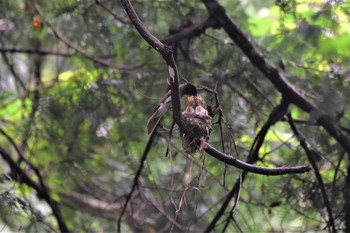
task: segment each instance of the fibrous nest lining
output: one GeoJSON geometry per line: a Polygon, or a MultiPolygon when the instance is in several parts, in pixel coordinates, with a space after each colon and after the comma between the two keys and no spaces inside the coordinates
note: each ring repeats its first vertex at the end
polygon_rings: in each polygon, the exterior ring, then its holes
{"type": "Polygon", "coordinates": [[[201,151],[203,149],[203,145],[202,145],[204,141],[206,142],[208,141],[211,130],[212,125],[211,120],[212,118],[208,116],[191,115],[189,116],[183,115],[183,121],[185,125],[185,129],[181,131],[182,144],[184,149],[186,153],[190,154],[194,154],[197,150],[201,151]]]}

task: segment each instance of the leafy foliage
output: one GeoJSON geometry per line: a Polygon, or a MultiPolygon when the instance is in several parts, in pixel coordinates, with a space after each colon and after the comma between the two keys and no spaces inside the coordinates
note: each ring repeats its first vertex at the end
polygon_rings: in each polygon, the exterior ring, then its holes
{"type": "MultiPolygon", "coordinates": [[[[169,130],[172,121],[171,114],[165,116],[145,161],[141,160],[149,138],[146,134],[147,119],[167,89],[167,67],[159,54],[150,48],[137,32],[118,1],[43,1],[5,0],[0,3],[0,107],[0,150],[3,160],[0,166],[1,173],[9,177],[0,188],[0,224],[12,231],[24,231],[61,230],[49,201],[25,181],[23,174],[17,173],[1,151],[7,151],[20,169],[42,188],[46,187],[52,202],[57,203],[67,227],[73,231],[116,231],[124,205],[128,201],[122,220],[122,231],[204,231],[216,215],[235,184],[239,182],[242,171],[227,165],[204,153],[190,155],[184,154],[177,127],[169,142],[169,130]],[[43,28],[33,28],[32,21],[34,15],[42,21],[43,28]],[[135,183],[135,176],[141,166],[140,175],[135,183]],[[134,184],[137,189],[130,193],[134,184]]],[[[307,174],[271,177],[248,173],[243,179],[239,197],[231,199],[229,206],[216,224],[215,230],[231,232],[278,231],[317,231],[327,228],[332,231],[329,212],[320,186],[323,186],[329,202],[336,229],[345,230],[346,197],[341,193],[346,185],[348,162],[346,150],[319,125],[319,118],[325,115],[345,133],[349,135],[349,71],[350,11],[346,1],[282,1],[244,1],[220,1],[224,8],[259,49],[321,112],[306,112],[294,105],[287,110],[308,146],[304,147],[285,117],[270,127],[258,154],[256,165],[270,168],[283,166],[310,165],[314,160],[322,180],[322,185],[314,171],[307,174]]],[[[216,115],[209,143],[223,152],[245,161],[249,156],[255,139],[283,97],[234,43],[224,30],[213,25],[197,35],[193,33],[173,44],[174,54],[182,81],[187,81],[216,90],[223,116],[216,115]]],[[[202,2],[182,0],[178,1],[132,1],[136,11],[147,28],[162,41],[166,41],[177,33],[185,31],[208,17],[207,9],[202,2]]],[[[209,107],[216,103],[213,93],[199,90],[209,107]]]]}

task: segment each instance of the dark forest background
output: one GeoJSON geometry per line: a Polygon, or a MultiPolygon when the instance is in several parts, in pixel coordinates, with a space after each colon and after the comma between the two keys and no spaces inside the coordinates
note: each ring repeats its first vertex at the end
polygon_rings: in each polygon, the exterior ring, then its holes
{"type": "MultiPolygon", "coordinates": [[[[350,231],[350,108],[349,104],[350,90],[350,4],[344,0],[267,0],[215,1],[167,0],[137,1],[95,0],[1,0],[0,7],[0,231],[47,232],[202,232],[281,232],[350,231]],[[192,155],[185,154],[177,125],[169,136],[173,114],[168,112],[151,141],[146,131],[147,120],[171,83],[168,68],[176,63],[177,69],[175,83],[191,82],[196,85],[207,106],[216,110],[212,120],[212,131],[206,148],[192,155]],[[157,46],[137,28],[141,22],[159,42],[157,46]],[[134,7],[140,20],[128,16],[134,7]],[[234,160],[245,162],[242,167],[234,160]]],[[[181,111],[186,107],[186,100],[181,98],[181,111]]]]}

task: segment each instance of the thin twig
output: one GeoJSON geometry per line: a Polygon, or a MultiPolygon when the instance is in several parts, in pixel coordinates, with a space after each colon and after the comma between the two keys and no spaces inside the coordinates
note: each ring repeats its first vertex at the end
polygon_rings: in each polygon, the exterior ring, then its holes
{"type": "Polygon", "coordinates": [[[121,224],[122,218],[125,212],[129,202],[131,199],[133,193],[138,184],[138,181],[141,175],[142,169],[143,171],[144,164],[147,158],[147,156],[151,148],[155,134],[153,133],[150,137],[148,142],[146,146],[142,156],[140,159],[139,167],[134,177],[134,179],[132,187],[130,191],[126,196],[126,200],[123,207],[119,217],[118,219],[117,226],[118,232],[121,232],[121,224]]]}
{"type": "Polygon", "coordinates": [[[241,185],[245,179],[245,178],[248,173],[247,171],[243,171],[242,175],[241,176],[236,182],[235,184],[227,195],[226,198],[222,204],[222,205],[212,220],[209,225],[204,232],[208,233],[213,231],[218,220],[224,215],[225,211],[231,200],[240,188],[241,185]]]}
{"type": "Polygon", "coordinates": [[[26,91],[26,87],[22,80],[21,79],[19,75],[15,70],[14,66],[10,61],[6,54],[5,53],[7,52],[2,51],[0,47],[0,51],[2,55],[3,59],[5,63],[8,67],[14,78],[20,85],[24,91],[26,91]]]}
{"type": "Polygon", "coordinates": [[[226,223],[222,231],[224,233],[226,230],[228,226],[231,219],[234,219],[233,214],[234,213],[236,209],[240,198],[240,194],[242,187],[242,175],[241,173],[238,180],[239,184],[238,189],[235,201],[233,206],[230,212],[229,216],[226,221],[226,223]]]}
{"type": "Polygon", "coordinates": [[[48,50],[42,49],[21,48],[0,48],[0,52],[5,53],[20,53],[31,54],[35,54],[45,56],[53,55],[54,56],[67,57],[78,56],[77,54],[73,53],[67,53],[55,51],[48,50]]]}

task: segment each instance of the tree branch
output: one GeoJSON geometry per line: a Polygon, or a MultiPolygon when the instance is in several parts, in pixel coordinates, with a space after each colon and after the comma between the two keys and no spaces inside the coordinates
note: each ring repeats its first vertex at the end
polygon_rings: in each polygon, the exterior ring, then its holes
{"type": "Polygon", "coordinates": [[[209,225],[204,232],[210,232],[214,230],[216,224],[223,215],[224,215],[226,207],[229,205],[231,200],[234,196],[240,189],[240,187],[242,184],[245,178],[248,173],[247,171],[243,171],[243,172],[230,191],[227,195],[222,205],[212,220],[209,225]]]}
{"type": "Polygon", "coordinates": [[[118,219],[117,226],[118,232],[121,232],[121,224],[122,218],[125,212],[129,202],[131,199],[132,195],[134,192],[138,184],[139,178],[141,175],[142,169],[143,171],[144,164],[147,158],[147,156],[151,148],[152,144],[155,135],[156,134],[152,133],[149,139],[142,156],[140,160],[139,167],[134,177],[133,183],[132,187],[130,191],[126,196],[126,200],[121,211],[120,215],[118,219]]]}
{"type": "Polygon", "coordinates": [[[307,172],[311,170],[311,168],[307,166],[283,167],[273,168],[267,168],[261,167],[254,165],[241,161],[236,158],[229,155],[223,153],[217,150],[209,144],[205,143],[206,148],[205,149],[206,152],[216,158],[228,164],[236,167],[246,171],[258,174],[274,176],[286,174],[298,174],[307,172]]]}
{"type": "Polygon", "coordinates": [[[77,54],[71,53],[66,53],[47,50],[39,49],[21,48],[0,48],[0,52],[3,53],[18,53],[33,54],[42,55],[44,56],[51,55],[64,57],[68,57],[77,56],[77,54]]]}
{"type": "Polygon", "coordinates": [[[15,80],[16,81],[18,82],[24,91],[26,91],[27,90],[25,85],[23,81],[21,79],[19,75],[15,70],[14,64],[11,62],[10,61],[6,54],[6,52],[4,52],[4,51],[0,49],[0,51],[2,55],[4,62],[7,66],[13,76],[15,80]]]}
{"type": "Polygon", "coordinates": [[[286,99],[308,113],[313,116],[320,116],[319,118],[315,119],[319,125],[323,126],[330,135],[336,139],[339,144],[343,146],[343,147],[350,156],[350,140],[339,128],[332,120],[332,119],[323,112],[316,108],[312,103],[307,100],[300,90],[290,83],[288,81],[282,72],[269,63],[263,54],[256,48],[239,27],[227,14],[222,6],[215,0],[202,0],[208,11],[209,15],[212,15],[218,22],[228,35],[250,60],[252,64],[256,66],[270,81],[283,96],[286,99]]]}
{"type": "MultiPolygon", "coordinates": [[[[24,183],[31,187],[36,191],[39,198],[43,198],[48,204],[51,208],[54,215],[58,223],[59,229],[60,227],[61,232],[69,233],[70,231],[68,227],[67,227],[65,223],[61,212],[57,202],[52,199],[47,188],[43,185],[43,181],[41,176],[38,177],[40,182],[40,186],[33,180],[22,170],[11,157],[9,153],[4,149],[0,146],[0,153],[3,159],[6,161],[10,168],[12,173],[14,174],[13,178],[19,182],[24,183]]],[[[33,171],[37,172],[37,170],[33,171]]]]}
{"type": "Polygon", "coordinates": [[[211,27],[215,28],[217,23],[217,22],[210,16],[201,21],[187,26],[182,26],[178,29],[173,30],[171,31],[169,36],[162,40],[163,43],[169,44],[176,43],[182,40],[186,39],[190,39],[194,37],[198,36],[205,32],[207,28],[211,27]]]}
{"type": "Polygon", "coordinates": [[[132,23],[138,31],[143,38],[157,51],[161,54],[168,66],[170,78],[170,82],[172,93],[172,104],[173,116],[174,120],[180,129],[185,127],[181,119],[181,108],[179,90],[179,80],[178,73],[175,61],[171,47],[164,45],[161,41],[148,31],[148,30],[142,22],[136,13],[132,5],[129,0],[121,0],[122,5],[124,9],[128,15],[132,23]]]}
{"type": "Polygon", "coordinates": [[[255,138],[250,150],[249,155],[247,161],[250,164],[255,163],[259,158],[258,154],[260,149],[263,144],[265,137],[269,131],[270,127],[283,118],[283,116],[287,113],[289,104],[285,99],[282,99],[280,104],[274,108],[270,114],[268,119],[260,130],[259,132],[255,138]]]}
{"type": "Polygon", "coordinates": [[[223,232],[225,232],[226,231],[228,226],[229,226],[230,220],[233,220],[234,219],[233,214],[235,211],[238,205],[238,202],[240,198],[240,196],[242,185],[242,174],[240,174],[238,182],[239,182],[238,191],[235,193],[237,193],[234,204],[232,208],[228,217],[227,217],[225,225],[222,231],[223,232]]]}
{"type": "MultiPolygon", "coordinates": [[[[286,100],[282,99],[280,104],[274,108],[270,114],[268,119],[259,132],[255,138],[250,150],[249,155],[247,159],[247,164],[251,165],[259,160],[258,153],[264,141],[266,135],[271,126],[284,117],[287,111],[289,103],[286,100]]],[[[230,191],[227,196],[221,207],[216,214],[207,228],[205,232],[209,232],[213,230],[215,226],[218,221],[224,214],[226,209],[234,195],[239,191],[241,183],[244,181],[249,170],[243,169],[242,177],[236,181],[234,187],[230,191]]],[[[304,168],[309,170],[311,168],[306,167],[304,168]]]]}

